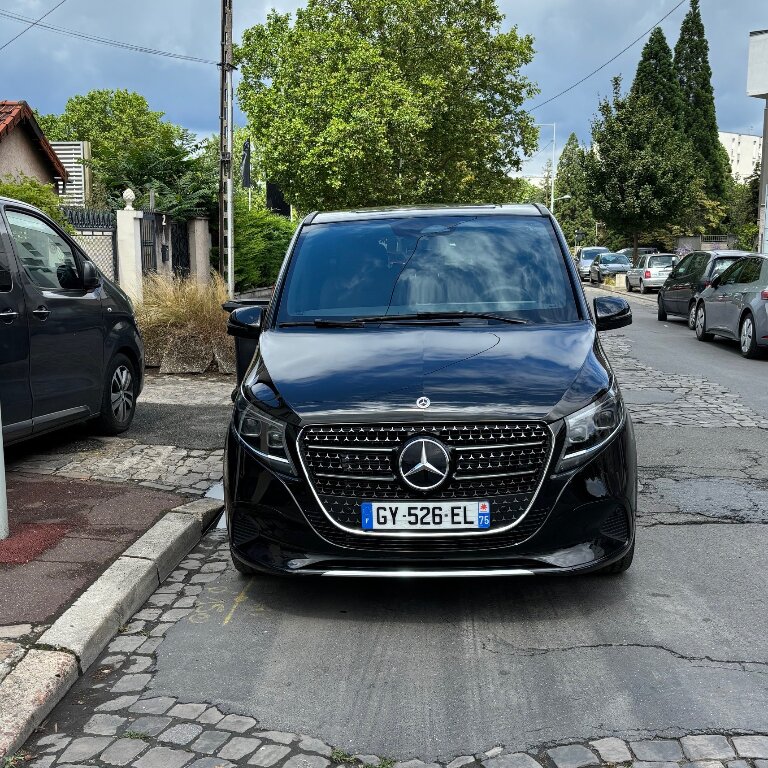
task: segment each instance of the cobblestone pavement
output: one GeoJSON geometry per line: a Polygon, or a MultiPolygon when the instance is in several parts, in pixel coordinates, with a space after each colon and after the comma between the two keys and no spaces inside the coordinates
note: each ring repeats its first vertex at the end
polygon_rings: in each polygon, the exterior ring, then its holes
{"type": "MultiPolygon", "coordinates": [[[[197,496],[205,494],[212,486],[222,482],[223,449],[209,450],[198,450],[169,445],[146,445],[132,439],[130,429],[125,435],[113,438],[95,437],[81,440],[59,443],[43,451],[25,455],[8,465],[9,471],[53,475],[80,479],[119,482],[133,482],[156,489],[197,496]]],[[[139,401],[139,408],[144,402],[159,405],[230,406],[234,377],[178,376],[162,376],[150,373],[139,401]]]]}
{"type": "MultiPolygon", "coordinates": [[[[254,717],[222,710],[204,701],[182,701],[152,691],[157,657],[167,632],[179,621],[202,621],[213,612],[226,622],[240,605],[217,600],[216,580],[229,566],[228,548],[222,531],[214,531],[187,557],[110,644],[104,654],[28,742],[21,754],[32,768],[88,766],[132,766],[136,768],[226,768],[236,765],[269,768],[327,768],[331,766],[380,766],[384,768],[425,768],[425,762],[397,755],[350,755],[308,734],[265,730],[254,717]]],[[[607,738],[579,744],[545,745],[531,753],[508,751],[503,744],[492,745],[483,753],[457,756],[428,766],[503,768],[573,768],[625,764],[643,768],[768,768],[768,735],[733,733],[690,734],[681,738],[640,739],[635,741],[607,738]]]]}

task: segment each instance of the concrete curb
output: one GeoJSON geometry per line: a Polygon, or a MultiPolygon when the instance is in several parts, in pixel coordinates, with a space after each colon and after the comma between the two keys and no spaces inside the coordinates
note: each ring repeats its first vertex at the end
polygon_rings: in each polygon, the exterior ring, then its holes
{"type": "Polygon", "coordinates": [[[196,544],[224,506],[221,502],[213,499],[199,499],[171,510],[134,543],[67,609],[25,654],[0,685],[0,757],[13,754],[96,659],[112,638],[196,544]]]}

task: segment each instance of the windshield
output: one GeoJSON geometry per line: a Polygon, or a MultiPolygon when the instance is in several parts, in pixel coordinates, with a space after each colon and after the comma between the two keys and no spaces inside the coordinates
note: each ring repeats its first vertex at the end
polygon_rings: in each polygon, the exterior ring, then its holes
{"type": "Polygon", "coordinates": [[[584,262],[589,262],[593,261],[598,254],[602,253],[607,252],[607,249],[601,248],[594,249],[586,249],[581,253],[580,260],[584,262]]]}
{"type": "Polygon", "coordinates": [[[494,216],[465,217],[414,217],[311,225],[304,228],[295,247],[281,295],[277,318],[278,325],[304,320],[361,318],[384,315],[393,316],[429,312],[485,312],[535,323],[570,322],[580,318],[565,260],[548,217],[494,216]]]}
{"type": "Polygon", "coordinates": [[[720,258],[715,260],[712,272],[712,277],[716,276],[720,274],[726,269],[739,260],[739,257],[734,257],[730,258],[720,258]]]}
{"type": "Polygon", "coordinates": [[[650,257],[648,263],[649,268],[665,268],[674,266],[675,256],[671,255],[659,255],[650,257]]]}
{"type": "Polygon", "coordinates": [[[625,265],[630,263],[627,257],[622,254],[602,254],[601,257],[601,264],[612,264],[625,265]]]}

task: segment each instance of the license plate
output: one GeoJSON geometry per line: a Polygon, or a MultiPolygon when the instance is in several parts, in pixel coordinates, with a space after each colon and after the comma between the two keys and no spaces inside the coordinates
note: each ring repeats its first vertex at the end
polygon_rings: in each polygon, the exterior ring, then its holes
{"type": "Polygon", "coordinates": [[[467,529],[490,529],[490,505],[488,501],[454,501],[449,502],[421,501],[392,501],[382,502],[370,501],[361,503],[361,517],[363,530],[434,530],[467,529]]]}

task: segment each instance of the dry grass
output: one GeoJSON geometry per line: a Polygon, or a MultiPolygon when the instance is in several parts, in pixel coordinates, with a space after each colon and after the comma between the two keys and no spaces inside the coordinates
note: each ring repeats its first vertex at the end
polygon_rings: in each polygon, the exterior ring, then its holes
{"type": "Polygon", "coordinates": [[[213,274],[209,283],[201,284],[193,280],[156,274],[151,274],[143,280],[143,300],[136,308],[136,317],[145,343],[148,365],[159,365],[172,340],[177,344],[186,340],[197,348],[221,349],[232,344],[226,333],[226,315],[221,304],[227,300],[226,284],[218,274],[213,274]]]}

